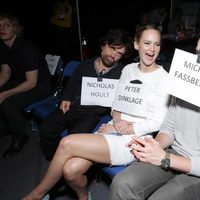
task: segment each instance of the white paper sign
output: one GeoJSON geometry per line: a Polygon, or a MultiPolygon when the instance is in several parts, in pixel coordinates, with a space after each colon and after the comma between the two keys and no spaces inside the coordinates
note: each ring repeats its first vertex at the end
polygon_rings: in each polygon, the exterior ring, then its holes
{"type": "Polygon", "coordinates": [[[115,96],[116,89],[118,82],[118,80],[116,79],[111,79],[103,78],[102,81],[97,82],[97,78],[87,77],[83,77],[82,80],[81,100],[81,105],[97,105],[107,107],[111,107],[115,96]]]}
{"type": "Polygon", "coordinates": [[[147,116],[146,115],[147,109],[147,104],[148,96],[150,92],[150,86],[146,84],[139,84],[123,83],[119,83],[117,87],[115,99],[113,103],[113,109],[132,115],[143,117],[147,116]]]}
{"type": "Polygon", "coordinates": [[[49,70],[52,76],[53,75],[54,75],[55,72],[60,59],[60,56],[47,54],[45,57],[46,60],[49,68],[49,70]]]}
{"type": "Polygon", "coordinates": [[[200,106],[200,64],[196,62],[197,60],[197,55],[190,53],[187,52],[182,50],[176,49],[174,55],[169,73],[167,85],[167,92],[172,95],[184,100],[195,105],[200,106]]]}

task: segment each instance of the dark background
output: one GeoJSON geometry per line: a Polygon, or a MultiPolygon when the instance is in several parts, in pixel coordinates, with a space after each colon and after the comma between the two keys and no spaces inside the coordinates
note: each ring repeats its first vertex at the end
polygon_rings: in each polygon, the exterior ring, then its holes
{"type": "MultiPolygon", "coordinates": [[[[112,0],[79,0],[79,11],[81,30],[81,35],[86,37],[89,49],[89,55],[92,56],[97,54],[98,48],[98,40],[108,29],[116,27],[127,29],[132,36],[134,35],[135,26],[138,22],[139,18],[139,14],[144,11],[149,11],[152,9],[159,7],[159,5],[166,5],[168,12],[167,20],[169,21],[170,13],[170,0],[163,0],[158,3],[157,1],[131,0],[124,0],[120,1],[112,0]]],[[[48,45],[49,42],[48,37],[48,30],[50,14],[51,7],[54,0],[37,0],[33,1],[15,0],[6,0],[5,2],[1,2],[1,6],[0,10],[8,10],[13,12],[17,15],[21,22],[24,27],[24,35],[36,44],[42,49],[45,54],[49,52],[48,45]]],[[[76,18],[74,25],[74,32],[76,40],[76,44],[79,44],[78,25],[76,18]]],[[[72,0],[72,1],[76,9],[76,1],[72,0]]],[[[80,51],[78,46],[76,46],[78,55],[80,51]]]]}

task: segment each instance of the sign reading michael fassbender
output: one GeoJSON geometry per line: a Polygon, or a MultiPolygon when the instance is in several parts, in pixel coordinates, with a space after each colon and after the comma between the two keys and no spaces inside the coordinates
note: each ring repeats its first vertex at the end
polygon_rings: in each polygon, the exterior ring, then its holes
{"type": "Polygon", "coordinates": [[[150,85],[144,84],[145,83],[140,84],[126,83],[121,83],[119,84],[118,84],[116,92],[115,100],[114,100],[112,108],[118,111],[120,111],[129,114],[142,117],[146,116],[147,108],[147,101],[150,91],[150,85]]]}
{"type": "Polygon", "coordinates": [[[107,107],[111,107],[112,105],[113,100],[114,100],[116,88],[119,80],[117,79],[110,79],[104,78],[100,81],[99,82],[97,78],[87,77],[83,77],[82,80],[81,100],[81,105],[97,105],[107,107]]]}
{"type": "Polygon", "coordinates": [[[195,105],[200,106],[200,64],[196,62],[197,60],[197,55],[183,51],[183,50],[176,49],[174,55],[169,73],[168,80],[168,85],[167,92],[172,95],[184,100],[195,105]]]}

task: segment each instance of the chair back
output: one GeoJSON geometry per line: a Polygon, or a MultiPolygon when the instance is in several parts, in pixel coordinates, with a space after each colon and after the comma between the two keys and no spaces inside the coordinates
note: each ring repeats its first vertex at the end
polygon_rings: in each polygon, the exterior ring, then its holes
{"type": "Polygon", "coordinates": [[[74,72],[76,68],[77,68],[80,63],[79,61],[73,60],[71,61],[70,61],[65,65],[64,72],[64,76],[68,76],[68,77],[72,76],[72,75],[74,72]]]}
{"type": "Polygon", "coordinates": [[[45,99],[41,100],[30,105],[24,110],[27,112],[31,112],[37,117],[41,119],[43,119],[51,112],[55,110],[58,106],[60,102],[61,97],[63,88],[64,88],[63,83],[64,77],[68,77],[72,76],[73,73],[80,63],[81,62],[77,61],[73,60],[74,61],[70,61],[67,63],[63,63],[58,65],[56,71],[56,73],[58,76],[57,82],[52,95],[51,95],[45,99]]]}
{"type": "Polygon", "coordinates": [[[78,66],[80,63],[79,61],[73,60],[67,63],[63,62],[59,67],[57,72],[59,76],[57,82],[54,93],[53,92],[53,97],[57,96],[61,96],[63,92],[63,90],[65,86],[67,81],[66,80],[66,79],[70,80],[69,79],[73,74],[75,70],[78,66]]]}

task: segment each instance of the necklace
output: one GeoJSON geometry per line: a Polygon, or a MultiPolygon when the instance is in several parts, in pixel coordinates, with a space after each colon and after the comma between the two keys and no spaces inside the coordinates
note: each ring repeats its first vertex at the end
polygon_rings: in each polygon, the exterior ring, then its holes
{"type": "Polygon", "coordinates": [[[98,73],[104,73],[102,72],[106,71],[107,68],[103,65],[102,60],[101,58],[97,58],[96,62],[96,66],[98,71],[98,73]]]}

